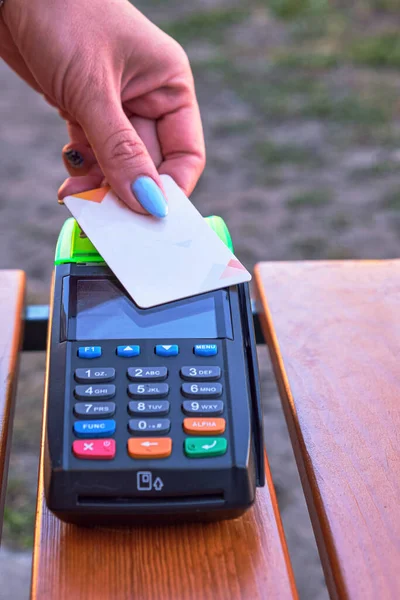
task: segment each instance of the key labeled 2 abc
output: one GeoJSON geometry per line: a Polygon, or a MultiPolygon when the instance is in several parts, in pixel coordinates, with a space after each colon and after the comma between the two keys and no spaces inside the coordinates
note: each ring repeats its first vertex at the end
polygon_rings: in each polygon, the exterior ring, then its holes
{"type": "Polygon", "coordinates": [[[161,381],[166,379],[168,375],[168,369],[163,366],[159,367],[128,367],[127,374],[129,379],[135,381],[141,380],[142,381],[161,381]]]}

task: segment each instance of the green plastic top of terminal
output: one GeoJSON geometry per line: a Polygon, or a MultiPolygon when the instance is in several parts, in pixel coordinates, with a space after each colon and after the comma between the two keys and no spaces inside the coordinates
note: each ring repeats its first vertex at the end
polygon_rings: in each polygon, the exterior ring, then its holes
{"type": "MultiPolygon", "coordinates": [[[[55,265],[70,263],[92,263],[105,264],[104,260],[97,251],[95,247],[85,235],[74,218],[68,218],[64,224],[60,232],[57,243],[55,255],[55,265]]],[[[210,216],[205,218],[206,222],[215,232],[231,251],[234,252],[232,240],[228,229],[223,219],[218,216],[210,216]]]]}

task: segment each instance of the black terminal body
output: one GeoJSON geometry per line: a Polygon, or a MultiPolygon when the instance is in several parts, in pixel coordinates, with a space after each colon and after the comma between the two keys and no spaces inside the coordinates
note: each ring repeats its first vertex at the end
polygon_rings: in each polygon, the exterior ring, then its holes
{"type": "Polygon", "coordinates": [[[138,308],[105,265],[73,264],[56,265],[53,277],[45,395],[45,494],[49,509],[63,521],[87,525],[234,518],[254,504],[256,487],[264,485],[264,455],[261,406],[256,351],[248,284],[242,284],[150,309],[138,308]],[[186,427],[199,429],[187,432],[186,427]]]}

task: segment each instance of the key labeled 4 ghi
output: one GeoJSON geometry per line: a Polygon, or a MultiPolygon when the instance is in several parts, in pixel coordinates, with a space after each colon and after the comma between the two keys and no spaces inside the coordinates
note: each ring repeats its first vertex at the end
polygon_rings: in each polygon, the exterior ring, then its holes
{"type": "Polygon", "coordinates": [[[75,387],[74,394],[77,399],[84,399],[91,398],[104,399],[104,400],[113,398],[115,395],[116,389],[114,384],[106,384],[104,385],[78,385],[75,387]]]}

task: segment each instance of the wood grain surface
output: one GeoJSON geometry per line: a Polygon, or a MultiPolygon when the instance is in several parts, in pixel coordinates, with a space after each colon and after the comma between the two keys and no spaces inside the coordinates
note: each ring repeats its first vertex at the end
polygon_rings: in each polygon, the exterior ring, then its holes
{"type": "Polygon", "coordinates": [[[11,439],[11,431],[14,413],[14,409],[18,359],[18,353],[21,345],[25,286],[25,275],[22,271],[0,270],[0,536],[2,526],[11,439]]]}
{"type": "Polygon", "coordinates": [[[43,494],[43,457],[41,462],[34,548],[31,599],[38,600],[228,600],[243,599],[289,600],[298,599],[268,463],[266,487],[259,490],[256,505],[240,519],[209,524],[183,524],[160,527],[95,528],[91,529],[62,523],[48,511],[43,494]]]}
{"type": "Polygon", "coordinates": [[[264,313],[262,319],[287,420],[314,527],[331,597],[355,600],[398,600],[400,596],[400,260],[383,261],[345,261],[293,263],[260,263],[256,269],[256,283],[264,313]]]}

